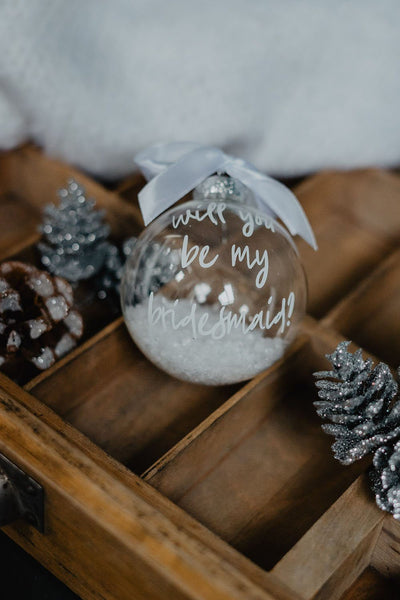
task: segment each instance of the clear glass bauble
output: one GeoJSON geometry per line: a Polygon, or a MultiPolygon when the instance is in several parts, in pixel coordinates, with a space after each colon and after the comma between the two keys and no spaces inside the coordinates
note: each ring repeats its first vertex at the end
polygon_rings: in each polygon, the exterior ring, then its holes
{"type": "Polygon", "coordinates": [[[121,289],[122,308],[126,324],[135,343],[152,362],[168,373],[182,380],[211,385],[227,384],[250,379],[279,359],[295,336],[297,327],[304,315],[306,303],[306,279],[296,248],[289,234],[269,215],[250,205],[251,199],[246,188],[234,180],[215,176],[197,188],[193,200],[174,207],[153,221],[141,234],[126,264],[121,289]]]}

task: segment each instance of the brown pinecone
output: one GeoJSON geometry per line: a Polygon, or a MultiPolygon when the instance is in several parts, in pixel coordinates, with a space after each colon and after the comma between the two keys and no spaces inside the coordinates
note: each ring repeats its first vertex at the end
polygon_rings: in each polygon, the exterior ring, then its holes
{"type": "Polygon", "coordinates": [[[55,277],[30,265],[14,260],[0,264],[0,369],[11,375],[23,368],[26,363],[32,363],[38,370],[44,370],[50,367],[54,362],[72,349],[83,333],[83,321],[79,312],[73,309],[73,290],[67,281],[59,277],[55,277]]]}

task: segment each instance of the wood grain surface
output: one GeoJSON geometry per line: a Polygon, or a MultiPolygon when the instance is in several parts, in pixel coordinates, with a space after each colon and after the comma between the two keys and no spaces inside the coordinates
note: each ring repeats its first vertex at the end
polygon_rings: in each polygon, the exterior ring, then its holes
{"type": "MultiPolygon", "coordinates": [[[[46,490],[46,532],[43,536],[23,522],[4,528],[7,533],[85,599],[124,600],[186,600],[389,600],[395,598],[400,574],[400,525],[377,509],[363,473],[369,460],[344,468],[333,460],[328,437],[323,434],[311,403],[316,397],[312,373],[327,366],[324,356],[346,337],[395,368],[400,361],[398,321],[399,294],[400,178],[395,174],[371,168],[363,171],[321,173],[304,180],[295,190],[314,227],[320,251],[315,253],[299,240],[299,247],[309,282],[309,308],[299,336],[283,359],[246,384],[216,388],[192,385],[174,380],[149,363],[131,342],[120,315],[100,313],[88,301],[86,337],[76,349],[45,372],[26,382],[23,389],[0,374],[0,450],[42,483],[46,490]]],[[[107,189],[71,167],[48,158],[31,145],[0,156],[0,260],[11,256],[37,262],[35,247],[43,205],[55,200],[56,191],[73,175],[106,211],[115,240],[139,233],[142,223],[136,197],[143,180],[135,174],[107,189]]]]}

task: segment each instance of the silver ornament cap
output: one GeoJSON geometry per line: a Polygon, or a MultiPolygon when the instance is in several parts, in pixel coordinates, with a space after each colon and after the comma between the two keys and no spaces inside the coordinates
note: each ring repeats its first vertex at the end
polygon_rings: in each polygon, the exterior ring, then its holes
{"type": "Polygon", "coordinates": [[[193,190],[193,200],[197,201],[201,200],[212,201],[218,201],[237,202],[254,206],[254,196],[251,190],[244,185],[241,181],[227,175],[217,174],[207,178],[193,190]]]}

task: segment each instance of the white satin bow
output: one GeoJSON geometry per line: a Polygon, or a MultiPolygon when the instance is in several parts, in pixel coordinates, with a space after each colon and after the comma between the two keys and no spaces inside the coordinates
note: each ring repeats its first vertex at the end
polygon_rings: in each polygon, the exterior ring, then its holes
{"type": "Polygon", "coordinates": [[[293,193],[284,185],[259,171],[249,162],[233,157],[214,147],[201,145],[193,142],[159,143],[137,154],[134,160],[141,170],[148,182],[138,195],[140,208],[146,225],[212,174],[218,171],[224,172],[240,181],[253,191],[257,205],[261,210],[267,208],[284,223],[292,235],[298,234],[316,250],[317,246],[313,231],[304,211],[293,193]]]}

